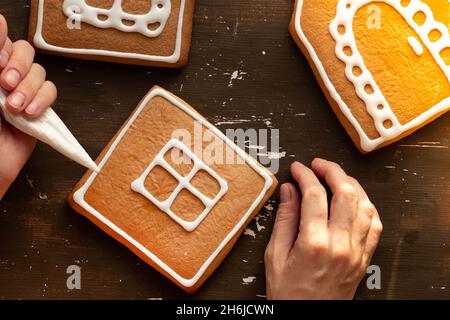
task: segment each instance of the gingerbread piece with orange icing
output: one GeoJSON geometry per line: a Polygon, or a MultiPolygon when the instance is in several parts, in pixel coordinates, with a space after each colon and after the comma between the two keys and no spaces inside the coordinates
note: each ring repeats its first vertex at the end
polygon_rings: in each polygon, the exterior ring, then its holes
{"type": "Polygon", "coordinates": [[[356,145],[364,154],[392,143],[411,133],[435,119],[450,109],[450,4],[448,0],[329,0],[319,1],[297,0],[290,26],[290,32],[308,59],[320,84],[335,112],[356,145]]]}

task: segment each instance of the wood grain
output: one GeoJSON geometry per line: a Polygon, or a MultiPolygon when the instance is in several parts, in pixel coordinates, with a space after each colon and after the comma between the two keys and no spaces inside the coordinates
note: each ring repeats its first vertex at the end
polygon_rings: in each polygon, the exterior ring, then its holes
{"type": "MultiPolygon", "coordinates": [[[[362,283],[357,299],[410,298],[450,298],[450,223],[449,144],[450,130],[448,114],[396,144],[365,156],[359,154],[332,112],[306,61],[288,34],[287,28],[294,2],[287,0],[238,1],[198,0],[196,10],[189,66],[181,70],[171,70],[81,61],[41,55],[37,60],[47,68],[49,77],[59,87],[59,97],[55,108],[92,156],[96,157],[151,86],[158,84],[183,98],[222,130],[229,128],[280,128],[280,145],[287,155],[281,161],[277,178],[282,182],[289,180],[288,166],[295,159],[308,164],[316,155],[338,162],[353,176],[360,180],[380,212],[385,230],[373,262],[382,268],[382,290],[371,291],[362,283]],[[236,70],[238,79],[231,79],[236,70]]],[[[66,197],[85,170],[40,144],[20,176],[0,204],[0,298],[13,299],[74,299],[145,299],[152,298],[177,299],[190,297],[66,205],[66,197]],[[82,269],[82,289],[70,291],[66,288],[66,267],[77,263],[82,269]]],[[[254,222],[250,226],[256,233],[256,238],[244,234],[222,265],[192,299],[256,299],[265,294],[263,255],[270,233],[278,195],[262,211],[259,223],[266,228],[258,232],[254,222]],[[254,283],[243,285],[243,277],[256,276],[254,283]]],[[[4,0],[0,6],[0,12],[7,17],[13,39],[26,38],[28,21],[29,2],[25,0],[4,0]]]]}

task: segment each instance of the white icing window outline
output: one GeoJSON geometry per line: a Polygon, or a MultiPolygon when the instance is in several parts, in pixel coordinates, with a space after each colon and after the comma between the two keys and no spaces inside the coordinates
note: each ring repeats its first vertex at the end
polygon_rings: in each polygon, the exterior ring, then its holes
{"type": "Polygon", "coordinates": [[[131,186],[132,190],[139,193],[149,200],[161,210],[167,214],[187,231],[191,232],[195,230],[199,225],[228,190],[228,183],[223,179],[209,166],[199,158],[184,144],[180,141],[172,138],[161,150],[139,178],[132,182],[131,186]],[[149,192],[145,187],[145,181],[150,173],[157,166],[162,167],[174,178],[178,181],[178,185],[173,191],[171,195],[164,201],[160,201],[149,192]],[[176,198],[184,188],[186,189],[202,202],[205,208],[199,216],[192,222],[184,220],[174,213],[171,208],[176,198]],[[176,148],[180,150],[189,158],[193,161],[193,167],[189,173],[184,177],[168,164],[164,157],[172,148],[176,148]],[[216,180],[220,187],[219,191],[213,199],[205,195],[190,183],[197,173],[203,170],[216,180]]]}
{"type": "Polygon", "coordinates": [[[103,56],[126,59],[133,59],[147,61],[171,63],[175,63],[179,61],[181,54],[182,40],[184,17],[184,13],[186,4],[186,0],[180,0],[180,10],[178,20],[177,32],[174,51],[171,55],[167,56],[148,55],[144,54],[94,49],[71,48],[55,46],[46,42],[43,36],[42,31],[43,28],[44,0],[39,0],[38,7],[36,30],[33,40],[34,45],[38,48],[45,50],[61,53],[65,53],[79,55],[86,55],[103,56]]]}
{"type": "MultiPolygon", "coordinates": [[[[435,115],[449,109],[450,105],[450,96],[409,122],[403,125],[388,129],[383,128],[386,135],[380,134],[380,138],[370,139],[336,89],[330,79],[314,48],[306,36],[301,27],[302,19],[302,12],[304,0],[297,0],[297,4],[294,21],[295,29],[298,36],[306,48],[316,67],[319,72],[324,83],[331,96],[336,102],[343,113],[358,133],[360,140],[361,149],[367,152],[372,151],[385,142],[401,135],[401,134],[418,126],[435,115]]],[[[433,21],[436,27],[441,33],[442,48],[450,47],[450,38],[448,30],[445,25],[434,20],[433,13],[429,7],[419,0],[411,0],[410,4],[417,4],[420,8],[427,16],[427,25],[433,21]]],[[[361,6],[376,0],[355,0],[351,1],[345,0],[341,0],[337,5],[350,2],[357,3],[361,6]]],[[[378,0],[380,1],[395,5],[400,5],[401,0],[378,0]]],[[[449,79],[450,65],[442,69],[449,79]]]]}
{"type": "Polygon", "coordinates": [[[192,287],[199,281],[209,267],[220,253],[238,233],[245,224],[255,209],[260,205],[266,194],[274,182],[266,169],[259,165],[255,159],[254,159],[227,137],[222,132],[191,109],[186,106],[164,89],[157,88],[150,91],[144,98],[121,130],[109,149],[99,163],[99,172],[94,172],[88,177],[86,181],[74,194],[73,198],[75,202],[101,222],[151,260],[182,285],[186,287],[192,287]],[[113,223],[89,204],[86,202],[85,195],[98,175],[101,174],[101,171],[123,137],[136,120],[143,109],[147,106],[148,102],[158,96],[162,97],[200,123],[215,134],[222,140],[250,167],[264,179],[264,185],[260,192],[241,219],[231,230],[198,270],[192,278],[185,278],[178,273],[143,245],[113,223]]]}
{"type": "Polygon", "coordinates": [[[145,14],[133,14],[123,11],[122,6],[122,0],[114,0],[113,6],[109,9],[99,8],[88,5],[85,0],[64,0],[63,5],[63,12],[68,17],[77,17],[79,22],[86,23],[99,28],[113,28],[125,32],[136,32],[148,37],[154,38],[160,35],[164,29],[171,12],[171,0],[151,0],[151,7],[149,12],[145,14]],[[159,27],[154,30],[149,30],[149,25],[159,23],[159,27]],[[132,21],[133,25],[126,25],[122,21],[132,21]],[[108,17],[103,20],[99,19],[99,16],[108,17]]]}

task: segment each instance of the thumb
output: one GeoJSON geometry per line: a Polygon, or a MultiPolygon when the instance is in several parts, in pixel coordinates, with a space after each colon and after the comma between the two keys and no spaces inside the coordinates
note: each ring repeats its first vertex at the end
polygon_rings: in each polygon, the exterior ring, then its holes
{"type": "Polygon", "coordinates": [[[298,231],[300,215],[300,205],[298,192],[293,184],[287,183],[281,186],[280,191],[280,202],[277,213],[274,227],[271,239],[275,255],[279,254],[287,257],[298,235],[298,231]]]}

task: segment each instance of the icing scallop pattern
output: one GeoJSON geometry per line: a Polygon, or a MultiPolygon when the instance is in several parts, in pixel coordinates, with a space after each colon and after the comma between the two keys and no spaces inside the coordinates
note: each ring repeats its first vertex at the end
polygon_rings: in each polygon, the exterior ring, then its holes
{"type": "Polygon", "coordinates": [[[133,14],[125,12],[122,7],[122,0],[115,0],[112,7],[108,9],[94,7],[87,4],[85,0],[64,0],[63,7],[63,12],[67,17],[74,18],[81,22],[89,24],[98,28],[113,28],[123,32],[136,32],[151,38],[158,37],[163,31],[171,13],[171,0],[151,0],[151,7],[148,13],[142,14],[133,14]]]}

